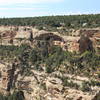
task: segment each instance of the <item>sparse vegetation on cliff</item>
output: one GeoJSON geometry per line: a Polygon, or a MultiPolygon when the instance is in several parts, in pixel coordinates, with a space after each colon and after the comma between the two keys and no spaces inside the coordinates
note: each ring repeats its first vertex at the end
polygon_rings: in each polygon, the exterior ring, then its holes
{"type": "MultiPolygon", "coordinates": [[[[5,25],[0,27],[0,85],[0,99],[1,100],[47,100],[48,96],[52,100],[52,97],[57,98],[57,100],[64,100],[62,99],[70,100],[74,100],[77,95],[84,95],[76,98],[78,100],[83,97],[88,95],[88,98],[92,94],[91,98],[99,89],[100,85],[99,78],[100,80],[100,70],[99,39],[99,35],[100,29],[98,29],[100,26],[100,14],[95,15],[79,15],[71,16],[47,16],[43,17],[25,18],[10,18],[12,19],[6,18],[0,19],[0,25],[5,25]],[[93,26],[95,29],[91,30],[93,26]],[[8,25],[14,25],[12,26],[6,26],[8,25]],[[25,92],[25,98],[23,97],[25,92]],[[13,34],[15,36],[12,36],[12,32],[13,34]]],[[[92,99],[85,99],[90,100],[92,99]]]]}
{"type": "Polygon", "coordinates": [[[23,73],[25,69],[30,68],[31,68],[32,65],[36,67],[37,70],[42,69],[42,64],[45,64],[46,68],[46,70],[49,74],[50,73],[56,70],[60,69],[61,66],[65,66],[67,72],[75,74],[75,73],[80,74],[86,75],[87,76],[86,72],[87,74],[88,72],[88,78],[92,73],[90,72],[96,72],[98,70],[100,63],[100,56],[94,53],[95,52],[87,51],[85,52],[80,55],[78,54],[74,54],[67,51],[63,51],[61,47],[56,46],[52,46],[49,52],[47,48],[43,48],[43,51],[41,46],[39,50],[39,48],[31,48],[29,45],[23,44],[19,47],[15,46],[1,46],[0,53],[1,51],[0,59],[5,60],[5,59],[10,61],[14,59],[12,58],[16,58],[19,59],[21,68],[23,73]],[[70,63],[70,66],[67,64],[70,63]]]}

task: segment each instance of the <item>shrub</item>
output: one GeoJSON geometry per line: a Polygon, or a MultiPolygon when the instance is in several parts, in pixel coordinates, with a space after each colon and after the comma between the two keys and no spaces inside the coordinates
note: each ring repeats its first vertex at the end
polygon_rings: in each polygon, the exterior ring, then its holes
{"type": "Polygon", "coordinates": [[[86,83],[88,82],[83,82],[82,85],[81,90],[85,92],[87,92],[91,90],[92,89],[88,86],[90,85],[86,83]]]}
{"type": "Polygon", "coordinates": [[[25,100],[24,95],[25,94],[21,91],[14,91],[16,92],[12,92],[14,93],[8,96],[5,96],[1,94],[0,95],[0,100],[25,100]]]}

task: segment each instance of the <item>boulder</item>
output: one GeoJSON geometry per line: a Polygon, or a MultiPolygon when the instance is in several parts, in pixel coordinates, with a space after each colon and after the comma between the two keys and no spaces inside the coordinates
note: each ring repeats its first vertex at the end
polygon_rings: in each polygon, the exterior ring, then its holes
{"type": "Polygon", "coordinates": [[[63,89],[62,82],[60,79],[56,78],[48,78],[45,83],[46,85],[47,90],[52,89],[56,89],[54,90],[61,91],[63,89]]]}

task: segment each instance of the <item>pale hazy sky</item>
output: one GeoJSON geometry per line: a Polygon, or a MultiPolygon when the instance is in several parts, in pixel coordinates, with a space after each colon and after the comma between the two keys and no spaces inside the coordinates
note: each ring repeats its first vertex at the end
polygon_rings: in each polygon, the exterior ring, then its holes
{"type": "Polygon", "coordinates": [[[78,14],[83,14],[96,13],[100,13],[100,0],[0,0],[0,17],[27,17],[40,16],[57,15],[61,15],[78,14]]]}

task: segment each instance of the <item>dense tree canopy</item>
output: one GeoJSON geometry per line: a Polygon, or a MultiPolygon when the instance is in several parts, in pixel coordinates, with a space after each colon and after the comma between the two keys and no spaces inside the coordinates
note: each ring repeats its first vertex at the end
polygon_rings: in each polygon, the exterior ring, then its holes
{"type": "Polygon", "coordinates": [[[34,17],[18,18],[1,18],[0,21],[0,25],[13,25],[17,26],[15,25],[20,26],[36,26],[40,28],[41,29],[44,27],[50,26],[51,27],[55,27],[66,26],[68,28],[72,28],[87,27],[99,27],[100,25],[100,14],[92,14],[88,15],[77,15],[61,16],[50,16],[38,17],[34,17]]]}

